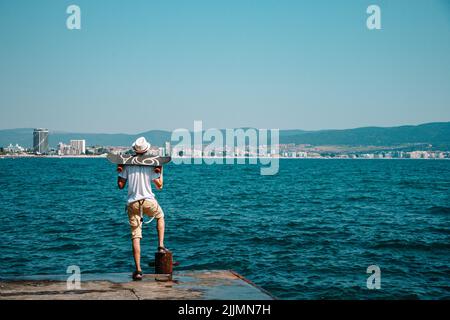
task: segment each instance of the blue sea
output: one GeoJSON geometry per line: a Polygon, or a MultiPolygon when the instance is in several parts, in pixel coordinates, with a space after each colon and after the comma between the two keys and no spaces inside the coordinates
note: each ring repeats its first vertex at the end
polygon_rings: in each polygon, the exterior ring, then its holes
{"type": "MultiPolygon", "coordinates": [[[[450,160],[348,160],[303,159],[299,160],[281,160],[279,175],[261,177],[258,165],[168,165],[165,170],[165,188],[155,193],[166,214],[166,244],[173,252],[180,269],[233,269],[281,299],[450,299],[450,160]],[[377,265],[381,270],[381,290],[369,290],[366,285],[369,265],[377,265]]],[[[31,158],[27,159],[0,159],[0,277],[51,274],[65,274],[68,265],[78,265],[83,273],[133,272],[129,227],[124,209],[126,191],[117,189],[115,167],[104,159],[65,159],[31,158]]],[[[157,245],[155,223],[144,226],[143,262],[152,260],[157,245]]],[[[153,272],[148,266],[143,272],[153,272]]]]}

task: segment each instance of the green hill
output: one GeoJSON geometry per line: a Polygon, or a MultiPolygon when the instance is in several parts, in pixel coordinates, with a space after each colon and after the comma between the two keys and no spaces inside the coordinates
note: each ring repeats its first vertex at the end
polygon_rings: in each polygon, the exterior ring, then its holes
{"type": "MultiPolygon", "coordinates": [[[[359,146],[392,146],[418,143],[431,144],[434,149],[450,150],[450,122],[439,122],[435,123],[430,123],[414,126],[382,127],[365,127],[352,129],[338,130],[324,130],[314,131],[292,130],[280,130],[280,143],[286,144],[290,143],[301,144],[308,144],[317,146],[330,145],[359,146]]],[[[60,142],[68,143],[72,139],[85,139],[88,145],[117,146],[125,146],[130,145],[138,136],[145,136],[153,145],[162,146],[165,141],[169,141],[171,136],[171,132],[158,130],[151,130],[137,134],[119,134],[50,132],[49,141],[50,146],[54,147],[60,142]]],[[[0,146],[5,146],[17,143],[25,147],[32,147],[32,135],[33,129],[29,128],[16,129],[0,130],[0,146]]]]}

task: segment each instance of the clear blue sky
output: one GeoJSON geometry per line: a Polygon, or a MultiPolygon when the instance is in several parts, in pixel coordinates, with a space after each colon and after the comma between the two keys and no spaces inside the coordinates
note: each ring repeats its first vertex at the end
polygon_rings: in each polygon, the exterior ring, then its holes
{"type": "Polygon", "coordinates": [[[251,126],[263,128],[302,129],[348,128],[371,125],[386,126],[450,120],[450,2],[445,0],[355,0],[351,1],[293,0],[184,0],[174,1],[65,0],[13,1],[0,0],[0,129],[23,127],[47,127],[53,130],[88,132],[120,132],[135,133],[153,129],[192,128],[194,120],[203,120],[206,128],[251,126]],[[80,5],[82,13],[82,31],[69,31],[66,27],[66,7],[71,4],[80,5]],[[366,27],[366,7],[371,4],[379,4],[382,15],[382,31],[369,31],[366,27]]]}

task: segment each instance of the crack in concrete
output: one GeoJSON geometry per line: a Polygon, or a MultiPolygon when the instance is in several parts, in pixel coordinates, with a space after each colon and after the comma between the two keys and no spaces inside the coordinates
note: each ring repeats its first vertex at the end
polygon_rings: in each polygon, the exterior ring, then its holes
{"type": "Polygon", "coordinates": [[[43,291],[23,292],[16,292],[0,293],[0,296],[4,296],[6,297],[11,296],[32,295],[51,295],[72,294],[78,294],[95,293],[116,292],[113,290],[61,290],[59,291],[56,290],[52,291],[43,291]]]}
{"type": "Polygon", "coordinates": [[[127,289],[130,291],[131,291],[131,293],[138,299],[136,300],[141,300],[141,299],[133,288],[129,288],[131,289],[127,289]]]}

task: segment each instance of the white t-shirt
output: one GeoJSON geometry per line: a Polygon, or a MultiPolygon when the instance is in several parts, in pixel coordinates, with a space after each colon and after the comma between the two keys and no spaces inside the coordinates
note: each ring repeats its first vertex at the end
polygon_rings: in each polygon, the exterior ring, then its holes
{"type": "Polygon", "coordinates": [[[129,203],[145,199],[154,199],[155,197],[152,191],[151,183],[153,179],[158,179],[161,175],[154,172],[154,168],[149,166],[124,166],[123,171],[118,175],[122,178],[127,180],[128,186],[128,203],[129,203]]]}

